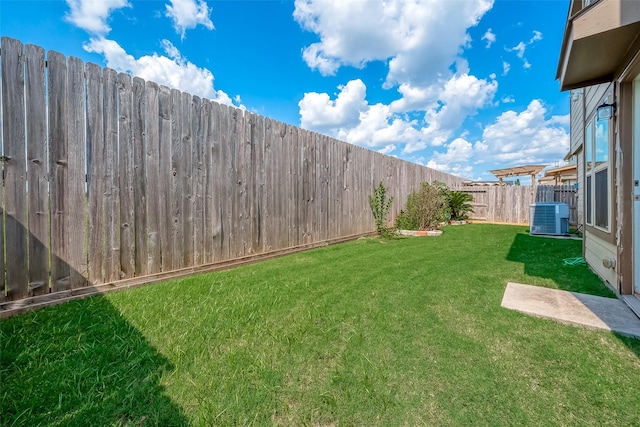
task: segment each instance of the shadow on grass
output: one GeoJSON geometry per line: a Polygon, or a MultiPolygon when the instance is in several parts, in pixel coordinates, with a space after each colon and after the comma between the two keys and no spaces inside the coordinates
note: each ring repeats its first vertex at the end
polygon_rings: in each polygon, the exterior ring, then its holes
{"type": "Polygon", "coordinates": [[[124,319],[116,308],[102,296],[95,296],[0,321],[0,411],[3,425],[157,425],[172,426],[189,424],[181,408],[171,401],[160,384],[161,376],[170,374],[173,368],[170,363],[149,344],[141,333],[124,319]]]}
{"type": "Polygon", "coordinates": [[[537,236],[532,236],[525,232],[515,235],[506,260],[523,263],[524,267],[524,272],[529,276],[553,280],[558,289],[568,291],[608,297],[615,297],[614,293],[604,284],[600,278],[585,265],[565,265],[563,259],[581,257],[582,248],[582,241],[573,239],[562,239],[537,236]]]}
{"type": "MultiPolygon", "coordinates": [[[[548,238],[530,235],[526,233],[518,233],[514,240],[507,257],[509,261],[523,262],[525,274],[532,276],[553,280],[558,289],[567,291],[614,298],[617,297],[587,265],[564,265],[564,259],[579,257],[581,253],[582,244],[580,240],[548,238]]],[[[640,340],[614,333],[617,338],[640,359],[640,340]]]]}
{"type": "Polygon", "coordinates": [[[640,358],[640,339],[633,338],[625,336],[619,334],[615,334],[618,339],[624,344],[626,345],[628,349],[634,353],[639,360],[640,358]]]}

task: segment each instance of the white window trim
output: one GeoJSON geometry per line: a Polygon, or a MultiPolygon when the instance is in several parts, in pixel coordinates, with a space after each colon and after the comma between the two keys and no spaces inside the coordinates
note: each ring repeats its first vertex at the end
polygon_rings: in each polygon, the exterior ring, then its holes
{"type": "MultiPolygon", "coordinates": [[[[590,119],[585,129],[585,139],[587,134],[586,128],[591,128],[591,141],[585,141],[585,144],[589,144],[592,159],[589,166],[585,155],[585,193],[587,191],[586,180],[587,176],[591,176],[591,184],[590,199],[591,201],[590,212],[585,212],[585,223],[590,226],[610,234],[612,218],[612,208],[611,204],[612,196],[611,165],[611,153],[610,122],[607,127],[607,161],[600,165],[596,165],[596,149],[595,144],[596,136],[597,116],[594,114],[590,119]],[[607,170],[607,228],[596,225],[596,185],[595,174],[605,169],[607,170]],[[586,221],[590,216],[591,222],[586,221]]],[[[585,194],[585,209],[587,209],[586,196],[585,194]]],[[[585,147],[585,154],[587,151],[587,147],[585,147]]],[[[607,121],[611,122],[611,118],[607,121]]]]}

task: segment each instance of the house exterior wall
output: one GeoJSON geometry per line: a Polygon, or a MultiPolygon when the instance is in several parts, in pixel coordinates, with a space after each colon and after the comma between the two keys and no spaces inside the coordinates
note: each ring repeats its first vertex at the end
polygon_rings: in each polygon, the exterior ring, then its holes
{"type": "Polygon", "coordinates": [[[584,196],[583,192],[584,182],[584,151],[582,145],[581,145],[576,153],[577,161],[577,183],[578,187],[577,196],[577,220],[578,224],[582,231],[584,231],[584,226],[585,222],[584,217],[584,196]]]}
{"type": "Polygon", "coordinates": [[[571,116],[571,141],[569,154],[577,157],[577,173],[579,185],[579,206],[584,224],[583,254],[590,267],[620,294],[640,293],[640,284],[635,284],[634,276],[640,265],[636,265],[634,242],[634,228],[640,230],[640,224],[634,224],[634,216],[635,194],[640,194],[640,182],[636,185],[640,177],[634,175],[634,150],[639,149],[640,141],[634,139],[634,130],[640,123],[634,123],[634,95],[633,82],[640,74],[640,1],[600,0],[589,2],[571,0],[558,66],[557,76],[563,90],[572,89],[571,116]],[[608,136],[607,160],[600,156],[591,163],[592,169],[587,168],[587,148],[592,152],[604,145],[602,138],[589,145],[587,128],[591,120],[594,124],[589,132],[594,136],[597,131],[608,136]],[[613,117],[604,122],[596,120],[597,107],[604,103],[615,105],[613,117]],[[587,182],[591,185],[591,215],[588,214],[586,194],[587,182]],[[594,219],[596,208],[599,212],[598,219],[594,219]],[[602,171],[606,168],[606,185],[602,171]],[[594,187],[597,178],[599,187],[594,187]]]}
{"type": "Polygon", "coordinates": [[[585,259],[593,270],[614,289],[621,294],[629,294],[634,292],[634,283],[633,274],[636,267],[633,252],[633,188],[634,184],[633,167],[633,78],[640,73],[640,53],[632,63],[627,65],[614,82],[595,85],[584,88],[582,104],[580,100],[572,103],[571,116],[571,150],[578,158],[579,204],[584,222],[584,232],[583,251],[585,259]],[[586,183],[585,127],[591,121],[597,122],[597,107],[605,102],[616,104],[615,116],[609,121],[609,183],[610,224],[607,231],[587,223],[585,215],[586,183]]]}
{"type": "MultiPolygon", "coordinates": [[[[615,210],[616,188],[613,169],[614,165],[613,134],[612,123],[608,126],[610,143],[608,149],[609,169],[609,177],[608,190],[610,195],[609,200],[611,205],[608,230],[604,230],[586,222],[586,217],[584,224],[584,255],[585,259],[594,271],[613,288],[617,290],[618,284],[616,270],[617,258],[615,226],[616,208],[615,210]]],[[[590,142],[585,140],[585,127],[591,122],[597,122],[596,113],[597,107],[605,101],[613,102],[613,83],[605,83],[584,88],[584,105],[582,121],[582,136],[583,144],[580,159],[580,172],[583,206],[585,210],[586,190],[586,174],[587,170],[584,144],[590,142]]],[[[580,124],[576,123],[576,127],[580,124]]]]}
{"type": "MultiPolygon", "coordinates": [[[[616,158],[618,222],[617,235],[618,291],[622,294],[640,293],[640,288],[634,289],[634,268],[640,268],[635,263],[633,243],[634,227],[634,145],[633,78],[640,74],[640,69],[636,69],[621,77],[617,83],[616,92],[616,101],[619,105],[615,144],[616,158]]],[[[640,60],[636,60],[635,65],[640,68],[640,60]]]]}
{"type": "Polygon", "coordinates": [[[570,100],[570,147],[569,156],[576,156],[576,176],[578,185],[577,198],[577,224],[580,229],[584,231],[584,187],[584,152],[583,148],[584,142],[584,116],[585,102],[584,89],[580,89],[572,92],[570,100]]]}
{"type": "MultiPolygon", "coordinates": [[[[609,136],[608,158],[610,167],[608,187],[610,196],[609,199],[611,205],[611,209],[609,215],[609,226],[607,230],[590,225],[585,221],[585,231],[593,237],[615,245],[616,213],[616,208],[615,204],[616,196],[616,191],[614,167],[615,153],[611,142],[615,140],[613,130],[615,127],[615,118],[610,121],[608,128],[609,136]]],[[[604,84],[596,85],[585,88],[585,107],[584,126],[586,126],[591,122],[597,122],[596,113],[597,107],[602,104],[605,100],[610,103],[614,101],[613,83],[606,83],[604,84]]],[[[585,182],[587,173],[586,158],[583,163],[585,182]]],[[[586,200],[586,193],[583,191],[583,200],[586,200]]],[[[586,191],[586,185],[583,185],[584,190],[586,191]]]]}
{"type": "Polygon", "coordinates": [[[574,22],[574,37],[576,40],[591,36],[596,35],[635,23],[640,19],[640,2],[625,0],[602,0],[598,2],[594,2],[589,13],[585,13],[577,17],[574,22]]]}
{"type": "Polygon", "coordinates": [[[570,154],[575,154],[580,149],[584,143],[584,115],[585,89],[580,89],[571,92],[570,115],[570,154]]]}
{"type": "Polygon", "coordinates": [[[617,289],[617,280],[616,267],[608,268],[603,264],[608,260],[616,261],[616,246],[597,237],[589,233],[585,233],[585,249],[584,258],[590,266],[593,271],[595,272],[614,289],[617,289]]]}

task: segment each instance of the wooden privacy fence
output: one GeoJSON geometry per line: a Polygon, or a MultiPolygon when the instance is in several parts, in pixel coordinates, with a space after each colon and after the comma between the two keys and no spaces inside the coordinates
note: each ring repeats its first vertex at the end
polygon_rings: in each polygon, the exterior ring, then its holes
{"type": "Polygon", "coordinates": [[[4,37],[1,44],[2,149],[3,195],[0,207],[0,302],[188,268],[373,231],[375,226],[367,198],[381,180],[395,199],[392,219],[406,201],[407,195],[425,181],[439,180],[454,187],[463,179],[384,155],[238,109],[129,76],[51,51],[45,56],[44,49],[4,37]]]}
{"type": "Polygon", "coordinates": [[[477,221],[482,221],[498,223],[529,224],[529,205],[535,202],[560,202],[568,204],[570,209],[569,223],[573,225],[578,224],[576,191],[574,187],[569,185],[557,186],[548,186],[503,186],[481,187],[463,187],[458,190],[472,195],[474,199],[471,203],[475,212],[471,214],[470,219],[477,221]]]}

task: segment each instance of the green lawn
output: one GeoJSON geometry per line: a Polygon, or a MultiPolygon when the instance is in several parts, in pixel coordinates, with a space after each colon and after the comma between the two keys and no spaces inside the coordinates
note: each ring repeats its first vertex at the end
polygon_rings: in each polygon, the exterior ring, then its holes
{"type": "Polygon", "coordinates": [[[580,256],[581,241],[530,237],[525,227],[488,225],[446,226],[443,236],[386,240],[371,238],[314,250],[249,266],[76,301],[0,321],[0,425],[162,425],[315,425],[319,426],[514,425],[640,425],[640,342],[610,333],[577,328],[503,309],[499,304],[508,281],[608,296],[613,295],[585,266],[563,266],[563,258],[580,256]]]}

